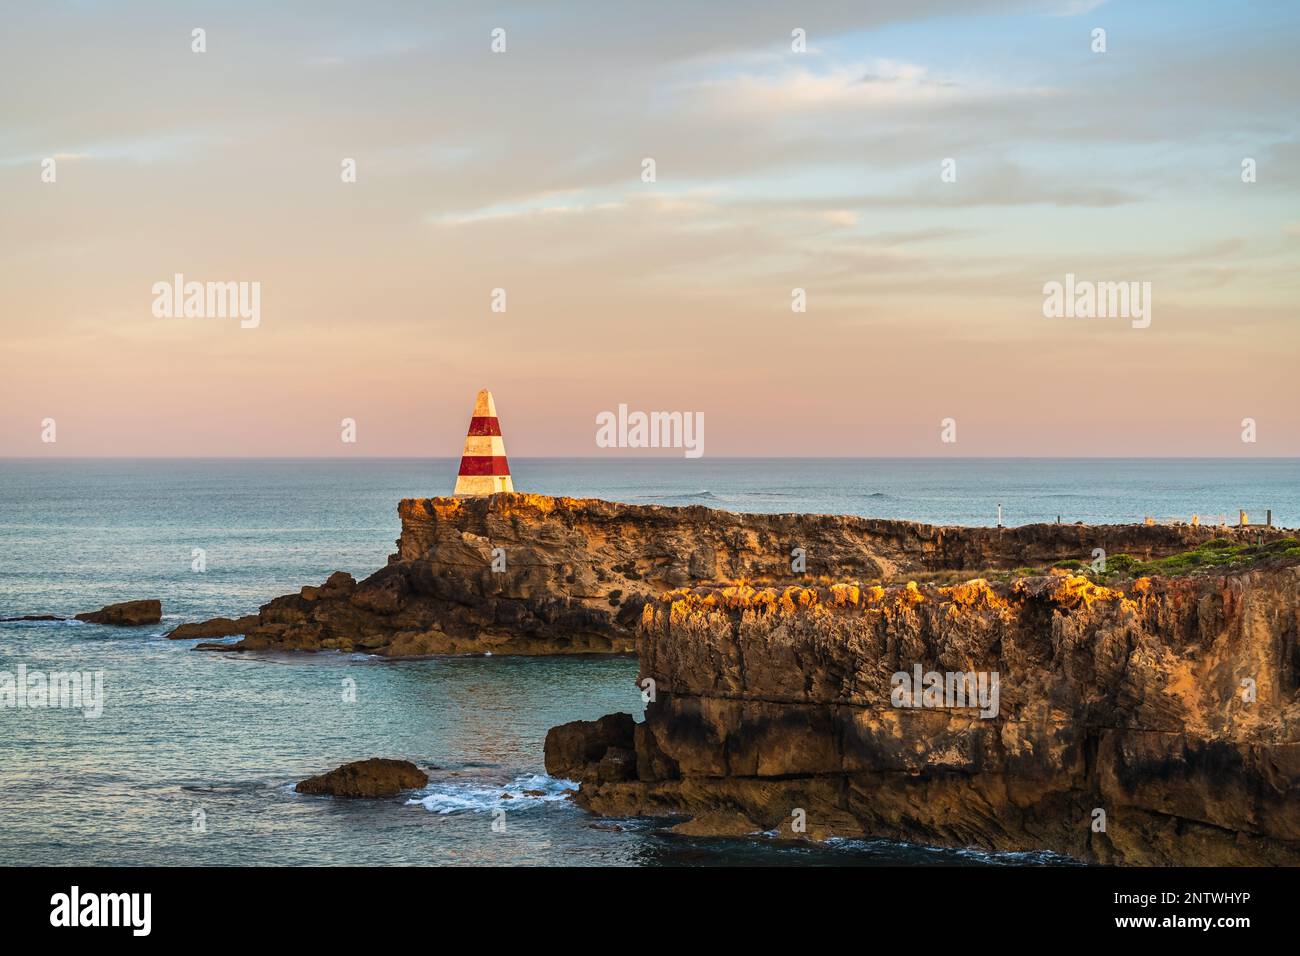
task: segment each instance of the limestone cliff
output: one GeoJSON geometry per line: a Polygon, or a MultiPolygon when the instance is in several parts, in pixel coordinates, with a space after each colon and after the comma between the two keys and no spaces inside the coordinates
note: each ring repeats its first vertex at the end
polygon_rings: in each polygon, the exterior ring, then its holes
{"type": "Polygon", "coordinates": [[[593,499],[556,498],[531,494],[499,494],[490,497],[410,499],[400,502],[401,536],[387,566],[358,584],[346,572],[265,605],[237,649],[362,651],[387,656],[482,652],[540,654],[632,652],[644,602],[672,588],[705,583],[805,583],[822,579],[888,582],[936,572],[1008,569],[1066,559],[1089,561],[1095,547],[1146,558],[1175,553],[1225,533],[1204,527],[1033,525],[1010,529],[938,527],[909,522],[835,516],[738,514],[702,507],[634,506],[593,499]],[[793,572],[791,551],[802,548],[807,570],[793,572]]]}
{"type": "Polygon", "coordinates": [[[645,606],[638,639],[641,678],[653,681],[654,698],[632,736],[635,761],[606,761],[586,747],[581,724],[548,741],[547,757],[583,779],[579,803],[604,814],[686,815],[685,832],[731,834],[774,831],[797,836],[802,816],[808,837],[864,836],[1004,850],[1051,849],[1083,859],[1128,864],[1300,863],[1300,563],[1295,556],[1261,562],[1249,570],[1098,586],[1085,578],[1056,573],[997,585],[978,580],[954,586],[674,589],[645,606]],[[897,673],[913,674],[918,665],[924,672],[998,675],[997,714],[981,718],[978,708],[899,694],[897,673]]]}

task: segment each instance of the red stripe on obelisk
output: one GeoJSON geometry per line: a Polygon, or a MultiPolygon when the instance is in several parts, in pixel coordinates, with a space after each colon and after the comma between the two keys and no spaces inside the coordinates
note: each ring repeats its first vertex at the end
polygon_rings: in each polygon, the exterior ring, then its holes
{"type": "Polygon", "coordinates": [[[459,474],[461,476],[510,476],[507,456],[464,456],[461,460],[459,474]]]}
{"type": "Polygon", "coordinates": [[[501,436],[498,418],[494,417],[472,417],[469,427],[468,436],[501,436]]]}

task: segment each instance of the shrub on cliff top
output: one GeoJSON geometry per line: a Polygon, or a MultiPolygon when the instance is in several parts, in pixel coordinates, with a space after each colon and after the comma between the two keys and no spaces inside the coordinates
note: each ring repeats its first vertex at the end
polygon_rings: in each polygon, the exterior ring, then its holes
{"type": "Polygon", "coordinates": [[[1118,577],[1134,577],[1156,575],[1168,576],[1194,573],[1201,571],[1222,570],[1245,566],[1259,560],[1282,557],[1300,557],[1300,541],[1293,537],[1276,539],[1266,544],[1252,545],[1223,538],[1213,539],[1185,552],[1151,560],[1140,560],[1128,555],[1115,555],[1108,558],[1105,572],[1097,576],[1104,581],[1118,577]]]}

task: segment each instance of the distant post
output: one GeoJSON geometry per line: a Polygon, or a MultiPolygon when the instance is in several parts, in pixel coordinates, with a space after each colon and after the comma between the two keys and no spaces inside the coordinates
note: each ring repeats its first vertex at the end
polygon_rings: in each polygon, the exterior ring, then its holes
{"type": "Polygon", "coordinates": [[[1003,525],[1003,506],[999,503],[997,506],[997,525],[1000,529],[1003,525]]]}

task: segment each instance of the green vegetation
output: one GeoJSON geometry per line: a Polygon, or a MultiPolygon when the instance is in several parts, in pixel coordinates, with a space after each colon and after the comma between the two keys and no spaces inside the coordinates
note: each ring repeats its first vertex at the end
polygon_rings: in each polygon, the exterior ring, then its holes
{"type": "MultiPolygon", "coordinates": [[[[1262,560],[1274,558],[1300,557],[1300,541],[1292,536],[1275,540],[1261,546],[1235,542],[1231,539],[1219,538],[1206,542],[1187,552],[1147,561],[1124,554],[1109,556],[1106,561],[1106,571],[1095,576],[1102,581],[1157,575],[1170,576],[1187,574],[1202,570],[1221,570],[1244,566],[1262,560]]],[[[1079,562],[1062,562],[1055,566],[1065,569],[1079,562]]]]}
{"type": "MultiPolygon", "coordinates": [[[[1258,546],[1225,538],[1210,540],[1187,552],[1147,561],[1125,554],[1107,556],[1105,573],[1095,573],[1089,562],[1076,559],[1063,560],[1042,568],[940,570],[906,574],[891,580],[870,580],[862,584],[898,585],[910,580],[925,585],[951,586],[976,578],[983,578],[991,582],[1009,583],[1019,578],[1045,575],[1054,570],[1086,575],[1097,583],[1103,584],[1146,576],[1174,576],[1244,567],[1259,561],[1280,558],[1300,558],[1300,539],[1286,536],[1258,546]]],[[[821,578],[818,583],[831,583],[839,579],[821,578]]]]}

